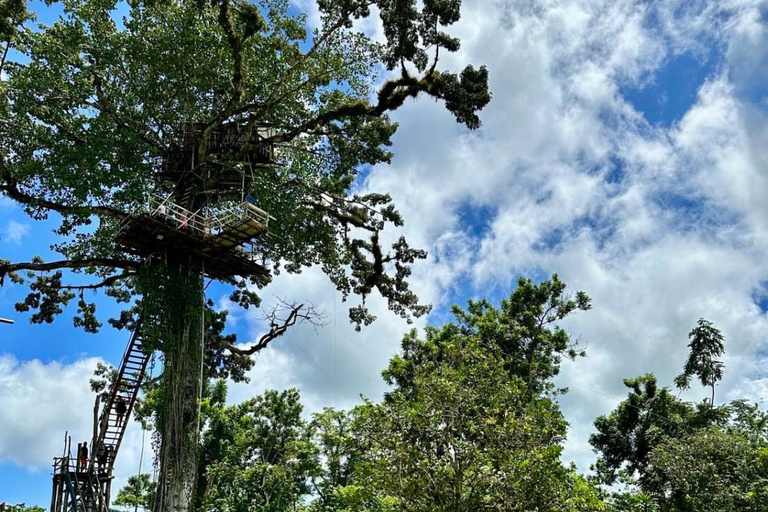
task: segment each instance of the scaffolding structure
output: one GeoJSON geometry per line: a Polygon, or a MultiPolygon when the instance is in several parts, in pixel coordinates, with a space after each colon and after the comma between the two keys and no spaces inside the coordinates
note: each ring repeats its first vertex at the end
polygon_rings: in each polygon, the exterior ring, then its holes
{"type": "Polygon", "coordinates": [[[230,122],[209,133],[206,145],[206,154],[215,156],[201,166],[198,151],[200,141],[204,134],[207,125],[200,123],[185,123],[180,131],[173,139],[171,148],[162,155],[162,164],[155,174],[162,179],[172,183],[180,183],[189,175],[190,171],[198,173],[198,179],[209,173],[216,175],[216,184],[221,187],[239,187],[241,183],[242,171],[245,166],[250,169],[274,167],[276,158],[274,146],[264,143],[275,134],[275,129],[269,126],[230,122]]]}
{"type": "Polygon", "coordinates": [[[225,279],[234,275],[250,275],[267,277],[268,273],[252,240],[268,231],[270,217],[268,213],[250,202],[226,203],[192,212],[165,197],[153,196],[146,207],[138,208],[127,217],[119,229],[115,241],[128,252],[141,256],[168,250],[181,251],[195,256],[204,264],[208,277],[225,279]]]}
{"type": "Polygon", "coordinates": [[[71,438],[66,438],[63,456],[54,458],[53,467],[53,486],[50,512],[109,512],[114,463],[142,383],[151,354],[144,349],[137,327],[132,334],[129,343],[123,356],[116,380],[112,385],[111,393],[101,409],[101,414],[94,417],[94,435],[91,441],[91,451],[84,464],[80,461],[79,443],[73,458],[72,453],[71,438]]]}

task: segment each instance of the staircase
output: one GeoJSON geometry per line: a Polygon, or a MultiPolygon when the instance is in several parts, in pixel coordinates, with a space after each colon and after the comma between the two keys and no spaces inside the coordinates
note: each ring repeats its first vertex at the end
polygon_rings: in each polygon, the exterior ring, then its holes
{"type": "Polygon", "coordinates": [[[90,461],[89,472],[95,471],[95,467],[98,462],[97,454],[99,446],[103,444],[107,457],[107,468],[98,468],[101,478],[111,476],[115,458],[121,443],[142,383],[151,354],[144,350],[139,333],[139,326],[133,332],[129,343],[123,356],[120,368],[109,399],[104,405],[100,419],[99,434],[91,448],[92,454],[90,461]]]}

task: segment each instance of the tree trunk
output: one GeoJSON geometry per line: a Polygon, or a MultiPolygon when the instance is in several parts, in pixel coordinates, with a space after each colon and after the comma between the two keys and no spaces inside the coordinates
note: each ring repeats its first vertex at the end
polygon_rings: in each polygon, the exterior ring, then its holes
{"type": "Polygon", "coordinates": [[[159,465],[160,469],[154,512],[191,512],[194,504],[194,491],[197,472],[197,460],[198,430],[202,364],[202,322],[204,293],[200,266],[188,261],[155,267],[146,283],[144,312],[145,320],[149,320],[151,334],[149,338],[164,353],[164,367],[161,383],[160,401],[156,414],[156,427],[160,437],[159,465]]]}

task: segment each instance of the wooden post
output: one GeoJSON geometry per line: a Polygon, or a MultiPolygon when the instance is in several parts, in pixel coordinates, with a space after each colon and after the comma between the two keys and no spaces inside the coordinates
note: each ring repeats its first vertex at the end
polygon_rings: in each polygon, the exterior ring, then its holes
{"type": "Polygon", "coordinates": [[[56,512],[56,495],[58,488],[57,480],[56,475],[56,471],[57,469],[54,463],[53,480],[54,484],[52,490],[50,510],[52,512],[56,512]]]}
{"type": "MultiPolygon", "coordinates": [[[[98,417],[100,401],[100,397],[97,393],[95,400],[93,415],[94,415],[93,428],[93,435],[91,447],[91,451],[95,454],[99,448],[96,446],[100,434],[99,427],[99,422],[98,417]]],[[[91,467],[93,467],[93,463],[94,457],[91,457],[91,467]]]]}
{"type": "Polygon", "coordinates": [[[106,510],[104,499],[103,491],[104,491],[102,482],[98,479],[97,475],[96,478],[98,489],[98,501],[97,499],[98,507],[98,511],[101,512],[105,510],[106,510]]]}
{"type": "Polygon", "coordinates": [[[105,506],[107,510],[109,509],[109,505],[111,500],[111,487],[112,479],[111,475],[110,475],[106,483],[106,492],[105,494],[106,498],[106,502],[105,506]]]}
{"type": "Polygon", "coordinates": [[[66,512],[68,504],[69,498],[69,494],[65,488],[63,494],[64,496],[62,502],[62,506],[61,510],[62,512],[66,512]]]}

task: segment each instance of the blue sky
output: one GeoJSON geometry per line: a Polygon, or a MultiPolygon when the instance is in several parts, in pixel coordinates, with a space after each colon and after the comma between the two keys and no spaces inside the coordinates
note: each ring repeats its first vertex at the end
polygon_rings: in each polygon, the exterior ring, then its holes
{"type": "MultiPolygon", "coordinates": [[[[488,64],[494,100],[483,114],[484,128],[472,134],[456,126],[442,107],[429,100],[412,102],[395,115],[401,126],[395,138],[393,163],[366,171],[360,189],[391,192],[407,223],[403,230],[412,245],[428,249],[431,257],[415,269],[412,285],[423,299],[435,305],[433,314],[416,325],[446,321],[449,305],[484,296],[495,301],[508,294],[520,274],[540,280],[556,271],[567,284],[592,296],[595,309],[569,319],[564,326],[587,344],[588,358],[565,365],[559,382],[572,390],[561,402],[571,427],[564,457],[585,471],[594,458],[586,441],[595,417],[612,409],[624,393],[620,379],[653,370],[668,385],[684,361],[688,332],[702,316],[722,329],[727,340],[726,376],[717,393],[723,400],[742,397],[760,400],[768,394],[768,321],[766,314],[768,220],[768,2],[755,0],[641,2],[629,0],[465,0],[458,31],[463,49],[445,61],[454,70],[468,62],[488,64]]],[[[12,308],[24,291],[8,285],[0,290],[0,316],[15,318],[15,326],[0,325],[0,478],[0,500],[47,505],[50,491],[49,462],[60,450],[65,429],[85,439],[92,400],[86,383],[98,358],[117,364],[128,337],[106,326],[97,337],[74,329],[67,314],[52,325],[32,326],[12,308]]],[[[267,305],[278,297],[312,300],[328,313],[329,324],[316,332],[301,325],[260,355],[249,385],[232,385],[230,399],[237,402],[269,388],[299,387],[309,411],[328,405],[347,407],[359,402],[359,393],[376,399],[386,387],[378,375],[409,326],[387,312],[381,301],[372,305],[380,320],[357,335],[346,322],[346,307],[320,272],[313,268],[298,276],[281,276],[264,293],[267,305]]],[[[46,251],[51,239],[47,225],[34,223],[8,201],[0,198],[0,258],[23,259],[46,251]]],[[[117,467],[118,486],[137,471],[142,437],[135,427],[128,433],[117,467]]],[[[262,326],[257,313],[232,312],[230,326],[243,342],[256,338],[262,326]]],[[[225,307],[226,289],[213,285],[209,295],[225,307]]],[[[296,2],[310,13],[310,24],[318,18],[310,0],[296,2]]],[[[378,26],[367,22],[362,28],[380,38],[378,26]]],[[[694,399],[707,393],[694,389],[686,397],[694,399]]],[[[98,299],[104,313],[115,307],[98,299]]]]}

